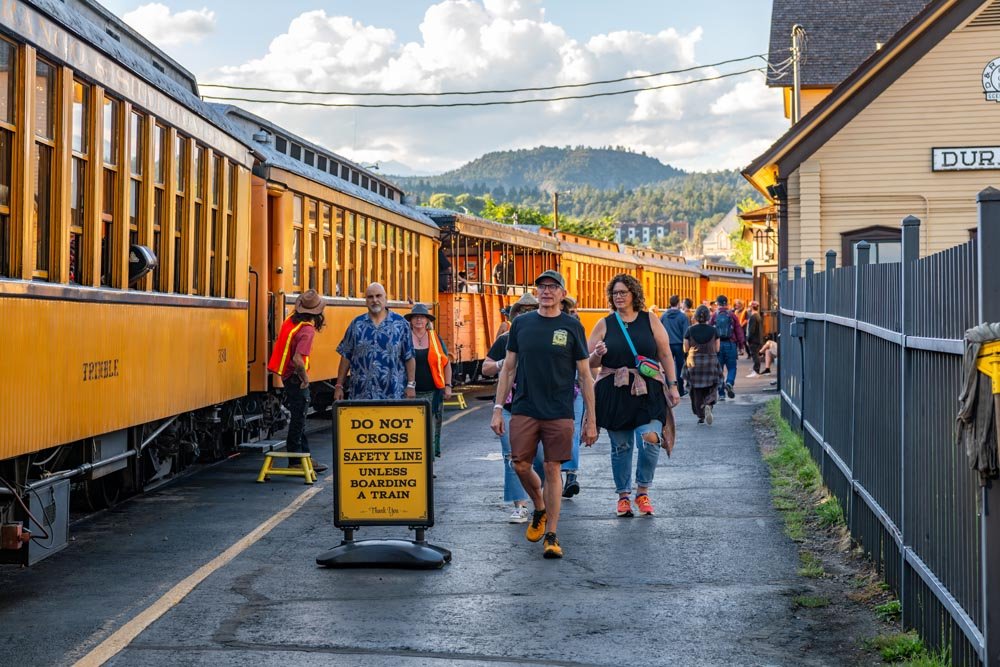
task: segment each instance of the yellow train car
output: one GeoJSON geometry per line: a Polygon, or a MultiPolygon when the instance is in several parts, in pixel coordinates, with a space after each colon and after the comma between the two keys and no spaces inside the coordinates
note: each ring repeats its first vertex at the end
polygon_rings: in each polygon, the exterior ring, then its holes
{"type": "Polygon", "coordinates": [[[731,306],[737,298],[748,304],[753,298],[753,276],[743,268],[732,264],[706,263],[702,266],[702,281],[700,297],[700,302],[712,302],[720,295],[725,295],[728,299],[731,306]]]}
{"type": "Polygon", "coordinates": [[[421,208],[440,228],[441,252],[434,256],[438,279],[438,295],[436,328],[448,347],[456,372],[455,377],[473,379],[479,374],[479,365],[486,356],[496,337],[502,320],[501,310],[510,306],[526,292],[533,292],[533,281],[540,272],[558,267],[557,242],[549,235],[448,210],[421,208]]]}
{"type": "Polygon", "coordinates": [[[236,107],[219,105],[215,107],[239,138],[253,145],[258,158],[253,181],[250,312],[254,315],[250,336],[249,392],[264,394],[273,407],[277,397],[268,391],[281,385],[281,380],[268,372],[265,366],[282,320],[291,313],[299,293],[313,288],[324,297],[326,326],[317,335],[311,357],[310,374],[315,383],[314,406],[321,410],[333,395],[328,381],[335,379],[340,359],[336,349],[352,319],[366,312],[364,294],[369,283],[380,282],[385,288],[390,308],[406,313],[412,303],[424,301],[433,304],[437,292],[435,264],[439,242],[437,225],[426,215],[402,203],[403,193],[395,185],[341,156],[293,134],[267,120],[236,107]]]}
{"type": "Polygon", "coordinates": [[[641,279],[641,262],[633,254],[620,251],[616,243],[563,232],[557,232],[561,255],[561,269],[566,280],[569,293],[577,299],[578,313],[585,330],[589,334],[598,321],[609,313],[607,283],[617,274],[626,273],[641,279]]]}
{"type": "Polygon", "coordinates": [[[675,294],[682,299],[687,298],[695,300],[699,292],[701,272],[697,267],[689,265],[682,256],[641,248],[629,248],[630,252],[641,262],[641,280],[648,307],[659,315],[669,307],[669,298],[675,294]]]}
{"type": "MultiPolygon", "coordinates": [[[[4,324],[0,360],[0,523],[26,519],[13,497],[48,499],[47,515],[62,523],[68,515],[69,479],[82,480],[86,495],[100,502],[123,486],[141,486],[198,454],[190,435],[214,421],[178,418],[244,396],[246,385],[250,176],[253,159],[247,146],[215,122],[199,98],[195,78],[97,4],[79,1],[66,5],[20,2],[16,11],[0,12],[0,187],[0,319],[4,324]],[[118,31],[126,32],[137,57],[124,59],[118,31]]],[[[32,543],[17,551],[0,551],[0,561],[33,562],[42,550],[32,543]]],[[[63,536],[47,546],[46,556],[66,542],[63,536]]]]}

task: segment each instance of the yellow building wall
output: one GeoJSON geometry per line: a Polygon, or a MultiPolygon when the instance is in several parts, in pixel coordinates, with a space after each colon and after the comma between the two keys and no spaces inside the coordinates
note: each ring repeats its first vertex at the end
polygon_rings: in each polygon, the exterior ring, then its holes
{"type": "Polygon", "coordinates": [[[959,28],[943,40],[790,175],[788,183],[789,266],[801,265],[809,257],[818,262],[829,248],[841,253],[841,234],[873,225],[898,227],[903,216],[914,215],[921,219],[921,255],[930,254],[969,240],[969,230],[976,226],[976,194],[987,186],[1000,186],[1000,171],[932,172],[931,148],[1000,145],[1000,103],[985,101],[981,79],[985,65],[1000,54],[1000,27],[959,28]]]}

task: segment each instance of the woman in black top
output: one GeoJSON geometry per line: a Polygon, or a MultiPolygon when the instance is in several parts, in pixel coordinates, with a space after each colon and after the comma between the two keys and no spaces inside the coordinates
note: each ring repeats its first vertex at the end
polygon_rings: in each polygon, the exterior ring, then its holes
{"type": "Polygon", "coordinates": [[[434,455],[441,456],[440,437],[443,414],[443,401],[452,397],[452,371],[446,346],[437,334],[429,328],[429,324],[435,320],[425,304],[416,303],[410,312],[404,315],[410,324],[416,364],[415,379],[416,383],[416,398],[423,398],[430,401],[433,431],[434,455]]]}
{"type": "Polygon", "coordinates": [[[655,512],[647,491],[653,479],[668,409],[680,401],[668,336],[660,320],[646,309],[642,287],[636,279],[625,273],[612,278],[607,288],[608,301],[615,312],[598,322],[590,336],[591,365],[604,367],[595,388],[597,425],[608,431],[611,442],[611,460],[614,479],[619,498],[616,512],[619,517],[633,517],[631,501],[633,449],[638,449],[635,476],[637,487],[635,502],[641,514],[651,515],[655,512]],[[636,353],[661,366],[657,378],[643,377],[637,370],[636,353]],[[625,330],[635,349],[635,354],[627,342],[625,330]]]}
{"type": "Polygon", "coordinates": [[[712,424],[713,418],[712,412],[716,399],[721,373],[718,357],[720,342],[716,328],[708,324],[711,314],[709,308],[703,305],[697,309],[695,316],[696,324],[689,328],[684,340],[684,350],[687,357],[686,366],[691,392],[691,406],[700,423],[712,424]]]}

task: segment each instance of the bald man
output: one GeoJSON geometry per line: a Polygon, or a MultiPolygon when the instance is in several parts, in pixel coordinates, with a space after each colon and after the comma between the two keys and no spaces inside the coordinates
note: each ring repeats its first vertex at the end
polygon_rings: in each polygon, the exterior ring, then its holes
{"type": "Polygon", "coordinates": [[[352,321],[337,349],[341,356],[334,396],[335,401],[344,399],[348,371],[350,371],[350,399],[377,400],[415,398],[415,359],[410,328],[406,320],[388,309],[385,289],[380,283],[371,283],[365,293],[367,312],[352,321]]]}

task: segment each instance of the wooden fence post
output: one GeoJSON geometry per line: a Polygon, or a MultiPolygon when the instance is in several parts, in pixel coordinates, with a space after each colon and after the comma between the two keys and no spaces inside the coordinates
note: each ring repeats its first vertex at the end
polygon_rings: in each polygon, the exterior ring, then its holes
{"type": "MultiPolygon", "coordinates": [[[[982,537],[981,542],[982,548],[981,561],[983,581],[982,597],[984,626],[983,631],[986,653],[984,663],[989,667],[1000,667],[1000,481],[993,479],[982,491],[982,502],[983,512],[981,522],[982,537]]],[[[990,187],[980,192],[977,198],[979,215],[977,233],[979,308],[979,319],[981,323],[1000,322],[1000,271],[996,267],[997,259],[1000,255],[1000,190],[990,187]]]]}
{"type": "Polygon", "coordinates": [[[911,283],[915,268],[914,264],[919,258],[919,233],[921,221],[912,215],[901,220],[901,233],[902,241],[900,275],[900,332],[902,336],[900,344],[900,430],[900,511],[899,528],[902,540],[899,556],[900,562],[899,597],[901,604],[901,622],[904,628],[912,627],[913,610],[909,604],[908,567],[906,560],[906,549],[912,545],[912,531],[907,531],[907,494],[911,492],[907,485],[909,431],[908,427],[908,407],[913,405],[913,393],[910,380],[909,357],[906,345],[906,337],[914,333],[914,309],[916,292],[911,283]]]}

